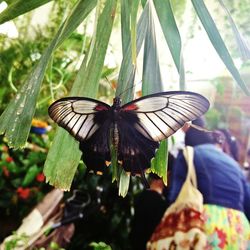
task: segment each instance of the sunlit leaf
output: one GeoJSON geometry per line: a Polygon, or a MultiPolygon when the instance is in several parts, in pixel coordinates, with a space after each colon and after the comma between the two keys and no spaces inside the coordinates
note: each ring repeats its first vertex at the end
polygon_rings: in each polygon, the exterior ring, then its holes
{"type": "Polygon", "coordinates": [[[152,8],[152,6],[149,1],[145,7],[146,9],[147,7],[148,15],[148,21],[145,40],[144,45],[143,68],[142,87],[142,91],[143,95],[148,95],[154,93],[159,92],[163,90],[161,75],[158,55],[155,30],[155,26],[153,18],[152,8]]]}
{"type": "MultiPolygon", "coordinates": [[[[148,17],[147,21],[148,21],[145,40],[144,47],[143,67],[142,94],[145,95],[160,92],[163,90],[158,54],[156,39],[155,29],[155,25],[152,12],[153,5],[149,1],[144,8],[148,11],[148,17]]],[[[166,146],[167,142],[165,139],[161,144],[153,161],[151,166],[151,170],[159,176],[164,178],[164,182],[166,182],[166,178],[167,164],[166,160],[167,156],[166,146]]]]}
{"type": "Polygon", "coordinates": [[[51,1],[52,0],[15,0],[17,1],[12,1],[10,5],[0,14],[0,24],[13,19],[23,14],[41,6],[51,1]]]}
{"type": "MultiPolygon", "coordinates": [[[[121,66],[118,79],[118,84],[116,94],[116,96],[121,96],[124,104],[125,103],[126,103],[134,98],[134,86],[135,66],[132,62],[131,44],[129,39],[124,39],[123,42],[129,42],[129,44],[125,44],[124,47],[127,47],[126,53],[124,55],[121,66]]],[[[145,37],[148,19],[148,12],[146,8],[144,8],[137,25],[137,41],[136,45],[137,45],[136,51],[138,55],[145,37]]],[[[122,171],[120,176],[119,185],[119,194],[123,196],[127,195],[126,194],[125,192],[126,190],[127,192],[129,183],[130,175],[124,174],[123,172],[125,171],[122,171]]]]}
{"type": "Polygon", "coordinates": [[[225,11],[228,17],[237,43],[239,50],[241,54],[241,58],[245,61],[249,59],[250,59],[250,47],[248,43],[247,45],[247,41],[243,38],[234,21],[229,11],[226,7],[223,1],[221,0],[219,0],[219,2],[225,11]]]}
{"type": "Polygon", "coordinates": [[[205,5],[203,0],[192,0],[193,5],[200,20],[204,28],[205,29],[210,40],[215,49],[225,65],[236,81],[242,89],[247,95],[250,95],[250,93],[243,80],[241,77],[239,72],[236,67],[220,34],[210,14],[205,5]]]}
{"type": "Polygon", "coordinates": [[[40,60],[28,76],[24,84],[18,92],[14,100],[11,101],[3,113],[0,118],[0,134],[5,134],[8,141],[9,146],[16,148],[24,146],[27,139],[30,131],[31,123],[35,110],[37,99],[46,68],[49,62],[51,56],[55,48],[59,46],[77,27],[84,19],[94,7],[94,0],[83,0],[78,2],[71,14],[66,20],[60,28],[58,32],[53,40],[49,46],[45,51],[42,56],[40,60]]]}
{"type": "Polygon", "coordinates": [[[125,56],[126,52],[127,49],[130,43],[131,38],[130,29],[130,8],[129,1],[127,0],[121,0],[121,30],[122,44],[122,48],[123,56],[125,56]]]}
{"type": "Polygon", "coordinates": [[[122,169],[119,182],[119,192],[118,194],[123,197],[125,197],[128,191],[130,180],[130,173],[127,172],[122,169]]]}
{"type": "MultiPolygon", "coordinates": [[[[86,55],[79,71],[69,96],[81,96],[96,97],[104,61],[107,48],[113,24],[115,11],[116,11],[116,0],[107,0],[104,8],[99,16],[97,25],[95,41],[91,54],[86,55]]],[[[48,182],[56,187],[68,190],[70,187],[81,156],[81,153],[78,148],[78,142],[63,129],[59,128],[49,152],[45,164],[44,172],[48,182]]]]}
{"type": "Polygon", "coordinates": [[[171,5],[169,0],[154,0],[154,3],[155,7],[161,27],[167,43],[172,56],[176,67],[179,73],[181,72],[180,69],[180,64],[181,52],[182,44],[181,39],[178,28],[176,24],[171,5]]]}
{"type": "Polygon", "coordinates": [[[139,0],[135,0],[131,1],[131,23],[130,21],[131,27],[131,42],[132,58],[132,62],[135,66],[136,64],[137,53],[136,50],[136,31],[137,15],[139,4],[139,0]]]}
{"type": "Polygon", "coordinates": [[[151,167],[151,171],[161,177],[165,185],[167,185],[167,167],[168,149],[168,142],[169,141],[165,140],[160,143],[160,146],[156,153],[156,155],[154,159],[152,161],[151,167]]]}
{"type": "MultiPolygon", "coordinates": [[[[131,45],[130,40],[128,45],[125,44],[124,47],[127,47],[126,52],[123,57],[122,61],[118,78],[118,83],[116,92],[116,96],[121,96],[122,100],[122,103],[126,103],[132,100],[134,96],[134,83],[135,65],[133,65],[132,60],[131,45]]],[[[139,19],[137,27],[137,49],[136,47],[137,56],[140,51],[142,44],[144,40],[145,36],[148,14],[146,10],[144,9],[139,19]]],[[[126,42],[128,41],[127,39],[126,42]]]]}

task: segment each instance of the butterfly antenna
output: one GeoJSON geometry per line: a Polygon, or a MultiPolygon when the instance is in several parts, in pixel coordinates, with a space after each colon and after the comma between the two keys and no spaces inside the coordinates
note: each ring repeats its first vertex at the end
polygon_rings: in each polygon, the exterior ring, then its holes
{"type": "Polygon", "coordinates": [[[134,84],[131,86],[122,91],[118,96],[119,97],[120,97],[126,92],[134,88],[139,84],[143,82],[141,81],[137,82],[139,83],[134,84]]]}

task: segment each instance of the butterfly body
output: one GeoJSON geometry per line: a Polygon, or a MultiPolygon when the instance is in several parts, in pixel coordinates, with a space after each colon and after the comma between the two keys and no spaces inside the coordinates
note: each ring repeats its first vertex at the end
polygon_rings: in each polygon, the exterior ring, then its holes
{"type": "Polygon", "coordinates": [[[206,98],[196,93],[180,91],[173,91],[158,93],[143,97],[123,105],[119,97],[114,98],[112,106],[94,99],[82,97],[73,97],[63,98],[53,103],[49,108],[49,114],[52,119],[65,129],[79,141],[80,145],[80,149],[83,153],[82,158],[88,169],[97,172],[104,172],[107,168],[105,162],[112,160],[111,155],[110,144],[114,146],[117,152],[117,157],[125,171],[135,174],[142,174],[151,164],[151,160],[155,155],[155,151],[159,146],[159,142],[173,134],[187,122],[195,119],[207,111],[209,104],[206,98]]]}

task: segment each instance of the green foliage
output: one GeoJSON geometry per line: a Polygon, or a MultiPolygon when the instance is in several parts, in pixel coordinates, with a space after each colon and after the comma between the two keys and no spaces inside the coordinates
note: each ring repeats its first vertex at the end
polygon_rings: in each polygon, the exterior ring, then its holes
{"type": "Polygon", "coordinates": [[[207,128],[211,130],[216,129],[219,127],[222,118],[222,114],[218,111],[219,110],[215,108],[211,108],[206,114],[207,126],[207,128]]]}
{"type": "Polygon", "coordinates": [[[31,133],[28,140],[29,147],[21,151],[17,151],[8,149],[7,144],[1,138],[0,151],[0,194],[1,198],[0,205],[0,211],[1,217],[13,215],[17,222],[21,220],[43,197],[43,196],[52,188],[45,184],[45,178],[43,174],[43,166],[47,155],[48,141],[46,136],[39,136],[31,133]]]}
{"type": "Polygon", "coordinates": [[[30,11],[51,1],[52,0],[28,0],[24,1],[20,0],[17,0],[9,2],[9,5],[7,9],[0,14],[0,24],[13,19],[18,16],[30,11]]]}
{"type": "Polygon", "coordinates": [[[28,236],[23,234],[24,235],[18,235],[15,233],[14,232],[13,237],[12,239],[7,241],[4,246],[5,248],[5,250],[12,250],[16,248],[18,248],[18,246],[20,243],[25,245],[26,240],[27,242],[28,236]]]}
{"type": "MultiPolygon", "coordinates": [[[[104,7],[98,19],[96,30],[96,37],[93,38],[93,48],[91,45],[83,61],[70,94],[77,96],[82,96],[95,97],[97,94],[98,88],[104,62],[105,56],[114,19],[113,13],[115,13],[116,7],[116,1],[111,0],[104,7]]],[[[68,190],[71,184],[77,167],[81,156],[81,154],[78,148],[78,144],[64,129],[59,129],[55,137],[54,142],[51,148],[46,161],[44,171],[49,183],[59,188],[68,190]]]]}
{"type": "Polygon", "coordinates": [[[94,242],[89,245],[91,246],[93,250],[112,250],[112,248],[103,242],[99,242],[99,243],[94,242]]]}

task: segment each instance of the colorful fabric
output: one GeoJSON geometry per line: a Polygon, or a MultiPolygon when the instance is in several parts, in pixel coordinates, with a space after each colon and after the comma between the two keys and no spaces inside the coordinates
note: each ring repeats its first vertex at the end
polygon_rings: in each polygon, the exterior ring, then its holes
{"type": "Polygon", "coordinates": [[[207,250],[250,250],[250,226],[245,214],[237,210],[227,208],[215,205],[211,205],[205,204],[204,207],[205,229],[208,239],[208,245],[207,250]]]}

